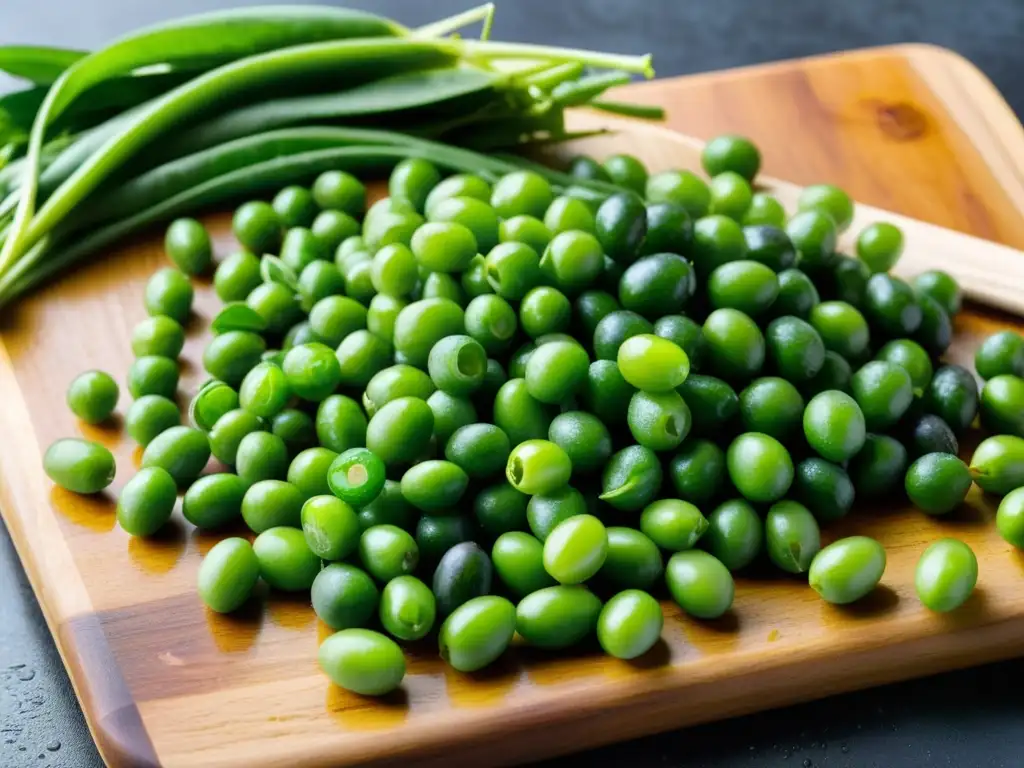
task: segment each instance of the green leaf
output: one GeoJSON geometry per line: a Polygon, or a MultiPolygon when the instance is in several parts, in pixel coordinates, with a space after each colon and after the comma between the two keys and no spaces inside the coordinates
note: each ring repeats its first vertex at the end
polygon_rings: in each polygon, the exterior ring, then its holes
{"type": "Polygon", "coordinates": [[[26,79],[36,85],[49,86],[58,79],[65,70],[86,56],[87,52],[60,48],[40,46],[6,45],[0,47],[0,70],[18,78],[26,79]]]}
{"type": "Polygon", "coordinates": [[[260,265],[260,274],[264,283],[279,283],[285,285],[293,290],[297,290],[298,286],[298,280],[293,270],[286,265],[280,258],[269,254],[262,257],[260,265]]]}
{"type": "Polygon", "coordinates": [[[267,324],[265,319],[253,309],[243,302],[234,302],[227,304],[216,316],[210,325],[215,335],[231,331],[253,331],[259,333],[266,330],[267,324]]]}

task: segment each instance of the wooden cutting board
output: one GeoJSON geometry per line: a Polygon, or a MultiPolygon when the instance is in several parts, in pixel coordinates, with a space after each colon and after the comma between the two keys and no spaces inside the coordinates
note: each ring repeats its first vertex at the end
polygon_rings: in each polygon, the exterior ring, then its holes
{"type": "MultiPolygon", "coordinates": [[[[890,556],[882,586],[868,599],[850,608],[833,608],[795,580],[738,581],[735,607],[726,618],[711,622],[694,622],[667,604],[663,643],[632,664],[590,653],[557,655],[516,648],[486,672],[465,676],[443,666],[430,642],[413,649],[402,693],[376,702],[333,688],[317,669],[314,651],[324,632],[305,601],[271,595],[264,609],[227,617],[207,613],[194,593],[197,564],[216,539],[196,532],[179,518],[154,540],[131,539],[114,525],[114,500],[140,455],[117,428],[77,424],[63,404],[65,386],[78,371],[99,366],[122,378],[130,361],[129,330],[143,315],[141,294],[146,277],[164,262],[158,237],[135,244],[33,296],[7,315],[0,331],[0,505],[105,760],[112,765],[223,766],[506,764],[571,751],[624,738],[1017,654],[1024,631],[1024,559],[994,535],[991,501],[972,494],[969,509],[941,523],[908,509],[867,508],[826,532],[829,539],[857,531],[881,538],[890,556]],[[914,562],[928,542],[945,534],[961,537],[975,548],[982,566],[977,594],[953,616],[932,616],[918,604],[911,585],[914,562]],[[40,455],[51,440],[76,433],[106,444],[117,454],[118,477],[109,493],[87,499],[55,489],[41,472],[40,455]]],[[[836,181],[862,201],[1024,249],[1024,132],[990,84],[968,63],[942,50],[913,45],[634,86],[630,96],[668,107],[670,126],[704,138],[722,131],[746,132],[763,148],[769,173],[801,183],[836,181]]],[[[907,262],[911,271],[938,260],[961,276],[977,296],[989,289],[1002,306],[1019,308],[1020,254],[968,237],[910,223],[907,262]]],[[[597,140],[592,149],[642,153],[655,167],[696,165],[696,146],[657,131],[597,140]]],[[[204,330],[217,305],[207,284],[201,287],[183,358],[182,403],[199,382],[204,330]]],[[[980,336],[999,327],[1024,327],[1020,320],[972,305],[959,320],[954,360],[968,361],[980,336]]],[[[210,218],[221,254],[231,247],[225,216],[210,218]]],[[[794,188],[780,185],[779,194],[791,200],[794,188]]]]}

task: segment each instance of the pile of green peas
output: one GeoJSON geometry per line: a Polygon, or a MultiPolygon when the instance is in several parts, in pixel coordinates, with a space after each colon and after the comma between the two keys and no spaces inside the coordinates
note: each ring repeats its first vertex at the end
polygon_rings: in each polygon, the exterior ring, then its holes
{"type": "MultiPolygon", "coordinates": [[[[423,159],[404,160],[393,169],[385,197],[368,206],[366,187],[349,173],[333,171],[237,209],[232,226],[241,248],[216,265],[213,287],[224,304],[202,358],[209,378],[192,397],[185,422],[176,404],[178,365],[194,293],[189,277],[211,271],[211,238],[196,220],[176,220],[167,231],[166,252],[175,266],[154,273],[145,290],[146,318],[134,330],[125,428],[144,450],[140,470],[121,490],[116,517],[128,534],[150,536],[168,522],[182,490],[182,515],[198,528],[215,530],[243,520],[253,536],[226,538],[211,549],[198,572],[198,594],[211,611],[232,612],[249,600],[259,581],[276,590],[309,592],[315,612],[335,632],[320,645],[320,666],[336,684],[364,695],[382,695],[400,685],[406,668],[400,645],[435,633],[441,656],[458,671],[473,672],[497,660],[517,636],[541,648],[568,648],[594,635],[605,652],[627,660],[646,653],[662,634],[662,590],[695,619],[716,619],[732,608],[735,574],[763,562],[808,582],[828,603],[846,604],[868,595],[884,576],[886,552],[874,539],[856,535],[823,545],[821,528],[850,513],[855,500],[905,495],[927,515],[946,516],[962,503],[973,482],[1003,498],[996,523],[1006,541],[1024,549],[1024,338],[999,332],[982,344],[975,364],[984,387],[965,368],[941,362],[962,300],[956,282],[943,272],[924,272],[911,285],[889,274],[904,246],[899,228],[875,222],[859,232],[853,257],[836,251],[837,236],[853,222],[854,203],[834,185],[808,186],[791,217],[771,194],[751,190],[761,154],[746,138],[725,135],[709,142],[702,158],[710,182],[687,170],[652,174],[634,157],[576,158],[569,173],[618,185],[622,192],[602,198],[577,186],[558,189],[528,169],[497,178],[443,172],[423,159]],[[992,436],[979,445],[970,467],[958,458],[958,441],[979,414],[992,436]]],[[[970,596],[977,578],[977,560],[963,542],[942,538],[922,554],[915,583],[922,602],[933,611],[953,610],[970,596]]],[[[96,493],[111,483],[115,462],[105,447],[65,438],[48,449],[43,465],[54,482],[77,493],[96,493]]],[[[111,377],[95,370],[77,377],[68,391],[68,405],[84,422],[100,422],[115,408],[119,389],[111,377]]]]}

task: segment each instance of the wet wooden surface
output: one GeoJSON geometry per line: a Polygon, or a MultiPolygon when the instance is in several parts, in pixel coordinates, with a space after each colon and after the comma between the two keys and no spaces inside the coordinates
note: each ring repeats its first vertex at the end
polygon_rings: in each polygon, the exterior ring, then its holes
{"type": "MultiPolygon", "coordinates": [[[[378,702],[334,689],[316,668],[315,649],[324,632],[305,601],[272,595],[238,616],[217,616],[205,610],[193,591],[198,562],[216,539],[199,534],[180,518],[155,540],[131,539],[114,524],[114,499],[137,465],[138,454],[115,422],[97,428],[77,423],[64,406],[65,386],[80,370],[100,366],[122,379],[130,362],[129,329],[144,316],[141,298],[146,277],[164,263],[157,237],[124,249],[22,302],[0,325],[0,505],[106,761],[114,765],[223,766],[500,764],[556,754],[645,733],[1017,654],[1024,629],[1024,559],[995,536],[992,502],[973,494],[966,510],[940,522],[909,509],[868,508],[826,531],[829,540],[855,531],[876,536],[886,544],[890,562],[881,586],[868,600],[846,609],[827,605],[805,586],[787,578],[739,579],[734,610],[716,622],[694,622],[667,604],[663,643],[632,664],[593,653],[547,654],[516,647],[490,671],[466,676],[443,666],[430,642],[413,648],[402,692],[378,702]],[[981,563],[978,593],[951,616],[934,616],[918,605],[911,580],[918,555],[930,541],[945,534],[962,538],[974,548],[981,563]],[[40,469],[41,452],[54,438],[78,434],[107,444],[117,456],[118,478],[107,493],[86,499],[53,488],[40,469]]],[[[764,150],[767,172],[801,183],[831,180],[861,200],[1018,248],[1023,247],[1024,133],[991,88],[966,62],[934,49],[910,47],[638,85],[633,95],[667,105],[672,127],[703,137],[727,130],[749,133],[764,150]]],[[[696,166],[696,145],[656,132],[622,134],[610,148],[644,154],[655,167],[696,166]]],[[[180,399],[184,406],[200,379],[205,330],[218,304],[207,284],[200,287],[183,359],[180,399]]],[[[958,321],[958,341],[950,357],[966,362],[982,334],[1020,321],[973,305],[958,321]]],[[[1009,282],[1002,271],[987,272],[986,248],[951,235],[967,265],[999,284],[1009,282]]],[[[927,227],[919,239],[908,233],[908,264],[929,263],[929,237],[944,233],[927,227]]],[[[220,255],[231,249],[226,216],[209,218],[220,255]]]]}

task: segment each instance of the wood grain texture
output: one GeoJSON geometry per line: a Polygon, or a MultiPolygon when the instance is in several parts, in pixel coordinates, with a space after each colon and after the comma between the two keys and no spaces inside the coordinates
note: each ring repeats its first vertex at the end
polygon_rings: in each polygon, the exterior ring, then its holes
{"type": "MultiPolygon", "coordinates": [[[[197,533],[175,513],[174,523],[155,540],[130,539],[114,523],[114,499],[140,457],[117,423],[94,428],[76,422],[63,405],[65,386],[76,373],[99,366],[122,378],[130,362],[129,329],[144,316],[141,299],[145,279],[164,262],[157,237],[126,248],[21,302],[0,327],[0,507],[61,650],[103,755],[111,765],[224,766],[506,764],[874,684],[1015,655],[1024,629],[1024,559],[994,534],[992,501],[974,493],[966,510],[943,522],[908,510],[869,507],[826,531],[829,540],[857,531],[885,542],[890,561],[881,587],[865,602],[844,609],[825,604],[805,585],[778,576],[739,579],[734,609],[717,622],[694,622],[668,603],[663,641],[643,658],[629,664],[594,653],[544,654],[518,646],[486,672],[466,676],[443,666],[429,641],[410,649],[408,675],[400,693],[377,702],[331,687],[315,666],[315,649],[325,631],[304,601],[271,594],[233,617],[206,612],[193,591],[198,563],[217,538],[197,533]],[[952,616],[935,616],[922,609],[913,593],[913,566],[926,544],[942,535],[958,536],[974,547],[981,563],[978,592],[952,616]],[[72,433],[108,444],[117,457],[118,478],[108,492],[88,499],[54,489],[40,471],[41,446],[72,433]]],[[[673,126],[704,136],[728,130],[750,132],[765,151],[767,171],[802,182],[826,180],[841,184],[859,199],[1017,247],[1024,246],[1024,226],[1010,174],[987,170],[994,148],[974,149],[979,130],[1009,158],[1024,159],[1024,132],[1006,122],[1005,107],[964,63],[927,48],[821,59],[641,86],[638,94],[669,105],[673,126]],[[878,93],[919,113],[930,130],[889,148],[888,128],[836,118],[846,107],[878,93]],[[960,103],[946,88],[951,79],[966,84],[960,103]],[[964,212],[963,195],[974,199],[975,212],[964,212]],[[920,181],[927,168],[934,168],[933,185],[920,181]],[[971,125],[956,123],[965,114],[976,115],[971,125]]],[[[655,167],[696,165],[695,144],[657,131],[622,135],[604,149],[645,154],[655,167]]],[[[983,245],[927,228],[908,234],[907,264],[929,264],[943,237],[954,237],[963,258],[994,284],[1008,282],[1006,271],[991,272],[983,245]]],[[[217,302],[206,283],[200,287],[183,357],[181,405],[204,377],[198,361],[217,302]]],[[[981,336],[1001,327],[1024,327],[1008,315],[972,307],[959,318],[953,360],[968,362],[981,336]]],[[[208,219],[220,255],[232,249],[225,215],[208,219]]]]}

